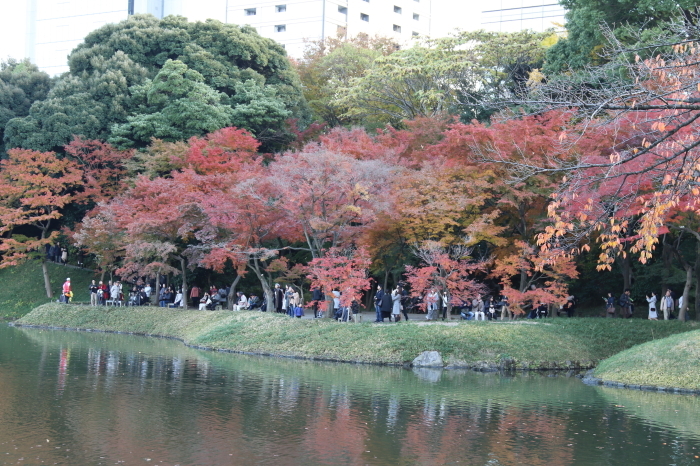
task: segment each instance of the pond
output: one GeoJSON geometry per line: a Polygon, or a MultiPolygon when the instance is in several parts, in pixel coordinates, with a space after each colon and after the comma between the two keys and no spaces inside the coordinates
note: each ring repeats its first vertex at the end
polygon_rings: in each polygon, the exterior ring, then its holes
{"type": "Polygon", "coordinates": [[[450,464],[483,465],[700,465],[700,401],[697,397],[586,386],[576,376],[533,373],[507,376],[472,372],[423,370],[327,363],[199,351],[172,340],[112,334],[13,328],[0,325],[0,464],[122,465],[427,465],[450,464]]]}

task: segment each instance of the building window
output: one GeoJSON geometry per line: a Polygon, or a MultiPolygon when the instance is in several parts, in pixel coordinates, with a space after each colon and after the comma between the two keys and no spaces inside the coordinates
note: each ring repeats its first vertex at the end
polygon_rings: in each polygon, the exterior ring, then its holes
{"type": "Polygon", "coordinates": [[[275,25],[274,28],[275,32],[286,32],[286,25],[275,25]]]}
{"type": "Polygon", "coordinates": [[[393,31],[395,32],[399,32],[400,34],[401,30],[401,26],[399,25],[394,24],[393,27],[393,31]]]}
{"type": "Polygon", "coordinates": [[[129,15],[133,15],[134,13],[134,0],[128,0],[128,4],[127,8],[128,8],[127,14],[129,15]]]}
{"type": "Polygon", "coordinates": [[[419,35],[419,33],[415,31],[412,32],[412,37],[418,37],[419,35]]]}
{"type": "Polygon", "coordinates": [[[394,12],[400,14],[402,13],[402,8],[398,6],[394,6],[394,12]]]}
{"type": "Polygon", "coordinates": [[[365,2],[369,3],[370,0],[362,0],[365,2]]]}
{"type": "Polygon", "coordinates": [[[347,7],[339,6],[338,7],[338,12],[342,14],[347,14],[347,7]]]}
{"type": "Polygon", "coordinates": [[[360,18],[362,21],[369,22],[369,15],[362,13],[360,14],[360,18]]]}
{"type": "Polygon", "coordinates": [[[418,21],[419,19],[419,14],[415,13],[413,13],[413,20],[414,20],[418,21]]]}
{"type": "Polygon", "coordinates": [[[256,15],[256,8],[250,8],[244,10],[246,16],[252,16],[256,15]]]}
{"type": "Polygon", "coordinates": [[[276,5],[275,7],[275,11],[279,13],[284,12],[286,12],[286,5],[276,5]]]}

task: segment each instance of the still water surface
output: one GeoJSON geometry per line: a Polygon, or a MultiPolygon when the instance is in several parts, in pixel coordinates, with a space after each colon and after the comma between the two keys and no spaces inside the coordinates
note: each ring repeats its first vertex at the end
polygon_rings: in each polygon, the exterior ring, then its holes
{"type": "Polygon", "coordinates": [[[206,352],[190,349],[176,341],[123,335],[10,328],[0,324],[0,464],[121,465],[439,465],[700,465],[700,401],[697,397],[620,390],[586,386],[574,377],[529,374],[512,376],[450,371],[415,370],[312,362],[206,352]]]}

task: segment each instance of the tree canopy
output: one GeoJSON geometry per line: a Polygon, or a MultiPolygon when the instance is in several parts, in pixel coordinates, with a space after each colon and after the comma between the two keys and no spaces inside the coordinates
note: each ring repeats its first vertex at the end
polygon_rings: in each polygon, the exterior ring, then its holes
{"type": "Polygon", "coordinates": [[[7,123],[4,139],[7,146],[44,150],[58,150],[76,135],[89,139],[109,139],[126,146],[143,145],[153,136],[172,141],[203,134],[228,125],[233,122],[256,133],[275,134],[274,140],[285,139],[278,134],[284,131],[284,118],[291,112],[303,120],[309,117],[299,80],[280,45],[257,34],[253,28],[211,21],[191,23],[181,17],[169,17],[159,20],[149,15],[135,15],[119,23],[106,25],[90,33],[68,57],[70,71],[58,79],[55,87],[25,114],[18,114],[7,123]],[[174,102],[165,102],[163,96],[170,95],[163,85],[174,84],[175,75],[180,75],[175,92],[179,98],[174,102]],[[195,114],[207,119],[200,123],[187,122],[186,117],[195,114]],[[212,115],[203,114],[201,105],[213,104],[212,115]],[[251,99],[261,98],[263,102],[257,109],[251,109],[251,99]],[[247,106],[235,114],[231,109],[240,105],[247,106]]]}
{"type": "Polygon", "coordinates": [[[36,65],[32,64],[27,60],[19,61],[10,59],[6,62],[0,62],[0,155],[4,152],[3,139],[6,125],[11,119],[27,116],[33,103],[45,99],[53,84],[53,80],[45,72],[39,71],[36,65]]]}

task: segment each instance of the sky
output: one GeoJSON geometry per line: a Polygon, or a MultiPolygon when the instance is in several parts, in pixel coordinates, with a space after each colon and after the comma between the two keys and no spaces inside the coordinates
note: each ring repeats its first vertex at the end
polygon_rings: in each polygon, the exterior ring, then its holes
{"type": "MultiPolygon", "coordinates": [[[[25,55],[25,44],[27,0],[0,0],[2,12],[0,16],[0,60],[5,60],[9,57],[22,59],[25,55]]],[[[479,17],[479,11],[484,4],[476,0],[433,0],[432,13],[433,22],[432,27],[434,37],[444,36],[450,31],[457,27],[467,30],[472,30],[480,28],[479,17]]]]}
{"type": "Polygon", "coordinates": [[[18,58],[24,57],[25,49],[26,17],[26,0],[1,0],[2,6],[2,15],[0,15],[0,59],[5,60],[9,57],[18,58]]]}

